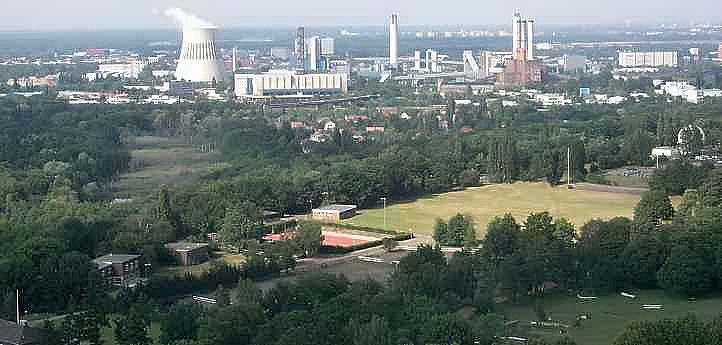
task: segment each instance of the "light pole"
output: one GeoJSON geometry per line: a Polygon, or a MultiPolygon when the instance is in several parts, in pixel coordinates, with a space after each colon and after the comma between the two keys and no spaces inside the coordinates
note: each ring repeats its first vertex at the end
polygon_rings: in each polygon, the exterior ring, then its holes
{"type": "Polygon", "coordinates": [[[384,223],[384,230],[387,230],[387,226],[386,209],[386,203],[387,199],[386,197],[382,197],[381,200],[383,201],[383,205],[384,223]]]}

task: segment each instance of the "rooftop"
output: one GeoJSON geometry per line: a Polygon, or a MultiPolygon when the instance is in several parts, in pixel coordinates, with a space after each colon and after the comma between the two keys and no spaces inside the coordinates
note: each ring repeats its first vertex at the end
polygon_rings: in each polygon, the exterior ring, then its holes
{"type": "Polygon", "coordinates": [[[101,269],[104,263],[106,265],[119,264],[126,263],[140,258],[140,255],[124,254],[112,254],[112,253],[97,258],[93,260],[101,269]]]}
{"type": "Polygon", "coordinates": [[[205,247],[209,246],[208,245],[207,243],[201,243],[181,242],[176,242],[172,243],[169,243],[164,246],[167,248],[176,251],[190,251],[205,247]]]}
{"type": "Polygon", "coordinates": [[[340,213],[345,212],[356,209],[358,207],[355,205],[330,205],[321,207],[312,210],[315,212],[338,212],[340,213]]]}

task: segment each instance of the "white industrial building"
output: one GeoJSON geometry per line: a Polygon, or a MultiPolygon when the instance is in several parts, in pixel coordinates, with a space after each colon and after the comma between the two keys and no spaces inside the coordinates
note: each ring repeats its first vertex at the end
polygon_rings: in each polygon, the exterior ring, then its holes
{"type": "Polygon", "coordinates": [[[235,74],[235,96],[245,98],[264,98],[274,96],[315,95],[329,95],[346,94],[348,91],[348,78],[347,74],[297,74],[291,71],[272,71],[265,74],[235,74]]]}
{"type": "Polygon", "coordinates": [[[130,61],[129,63],[115,64],[104,64],[98,65],[98,72],[105,78],[111,76],[115,76],[123,78],[136,79],[145,68],[148,65],[142,61],[130,61]]]}
{"type": "Polygon", "coordinates": [[[225,68],[219,56],[216,41],[217,28],[212,26],[200,27],[189,27],[183,26],[183,40],[180,57],[176,70],[175,76],[179,79],[194,82],[202,82],[223,81],[225,74],[225,68]]]}
{"type": "Polygon", "coordinates": [[[673,97],[679,97],[687,102],[697,104],[703,102],[704,98],[709,97],[722,97],[722,90],[718,89],[701,89],[701,90],[685,81],[670,81],[657,84],[661,87],[656,92],[657,94],[661,94],[673,97]]]}
{"type": "Polygon", "coordinates": [[[624,67],[678,67],[678,53],[675,51],[671,52],[619,52],[618,59],[619,66],[624,67]]]}

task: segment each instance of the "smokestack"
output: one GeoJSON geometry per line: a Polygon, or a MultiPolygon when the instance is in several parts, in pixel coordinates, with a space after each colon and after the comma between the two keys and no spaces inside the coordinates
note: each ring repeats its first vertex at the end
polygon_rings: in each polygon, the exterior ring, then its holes
{"type": "Polygon", "coordinates": [[[534,60],[534,38],[533,40],[534,33],[534,29],[535,21],[532,19],[527,19],[526,22],[526,27],[527,31],[526,36],[526,44],[527,42],[526,52],[527,60],[532,61],[530,60],[534,60]]]}
{"type": "Polygon", "coordinates": [[[398,63],[398,36],[399,32],[398,25],[398,14],[392,14],[391,18],[389,32],[390,30],[389,40],[390,38],[390,46],[389,53],[390,51],[389,62],[393,67],[397,67],[398,63]]]}
{"type": "Polygon", "coordinates": [[[512,54],[516,60],[518,58],[518,54],[521,42],[522,21],[518,8],[514,13],[512,23],[512,37],[513,43],[512,54]]]}
{"type": "Polygon", "coordinates": [[[233,48],[232,59],[232,70],[234,74],[237,72],[237,48],[235,47],[233,48]]]}

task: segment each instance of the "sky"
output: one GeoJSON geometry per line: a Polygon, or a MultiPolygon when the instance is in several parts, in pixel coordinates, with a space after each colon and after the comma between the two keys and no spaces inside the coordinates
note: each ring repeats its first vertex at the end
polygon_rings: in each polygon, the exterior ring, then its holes
{"type": "Polygon", "coordinates": [[[4,1],[0,6],[0,31],[18,31],[77,30],[174,28],[174,21],[163,14],[168,8],[177,7],[196,15],[204,20],[223,27],[276,26],[383,25],[391,12],[399,12],[401,25],[484,25],[509,23],[514,8],[519,8],[524,16],[534,17],[540,25],[549,24],[621,24],[628,20],[634,23],[659,23],[722,22],[722,0],[697,0],[692,2],[663,0],[536,0],[499,1],[495,0],[356,0],[272,0],[268,1],[220,0],[132,0],[110,1],[88,0],[56,0],[4,1]]]}

